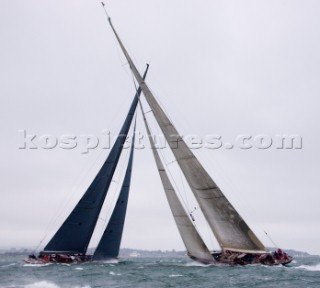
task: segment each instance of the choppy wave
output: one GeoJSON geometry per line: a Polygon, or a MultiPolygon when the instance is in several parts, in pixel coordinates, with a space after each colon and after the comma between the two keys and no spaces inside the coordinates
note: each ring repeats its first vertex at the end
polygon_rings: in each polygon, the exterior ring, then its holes
{"type": "Polygon", "coordinates": [[[184,264],[180,266],[191,267],[203,267],[218,266],[214,264],[204,264],[199,262],[193,261],[194,262],[189,262],[185,264],[184,264]]]}
{"type": "Polygon", "coordinates": [[[52,263],[47,263],[43,264],[25,264],[22,266],[27,267],[43,267],[48,266],[54,264],[52,263]]]}
{"type": "Polygon", "coordinates": [[[112,271],[110,271],[109,274],[112,275],[120,276],[123,274],[119,273],[116,273],[112,271]]]}
{"type": "Polygon", "coordinates": [[[313,265],[301,265],[297,267],[295,267],[293,268],[299,269],[303,269],[309,271],[319,271],[320,273],[320,263],[313,265]]]}
{"type": "Polygon", "coordinates": [[[108,259],[110,260],[101,261],[101,263],[108,264],[119,264],[119,259],[108,259]]]}
{"type": "Polygon", "coordinates": [[[53,283],[45,281],[39,281],[41,282],[37,282],[23,286],[26,288],[60,288],[60,287],[53,283]]]}
{"type": "MultiPolygon", "coordinates": [[[[45,281],[40,281],[38,282],[37,282],[23,286],[20,287],[27,288],[63,288],[51,282],[45,281]]],[[[70,288],[91,288],[90,286],[86,285],[84,286],[70,286],[70,288]]]]}
{"type": "Polygon", "coordinates": [[[184,288],[188,282],[194,288],[211,288],[213,283],[219,288],[242,287],[256,287],[257,283],[262,283],[267,288],[282,287],[284,282],[291,288],[301,288],[307,283],[309,288],[318,288],[320,281],[320,258],[311,257],[307,258],[296,258],[297,262],[290,266],[270,266],[256,265],[231,267],[214,265],[207,265],[180,258],[140,258],[122,261],[118,264],[92,263],[68,266],[55,264],[28,264],[14,261],[14,257],[2,259],[0,270],[0,288],[82,288],[105,287],[127,287],[164,288],[169,287],[184,288]]]}
{"type": "Polygon", "coordinates": [[[9,264],[0,266],[2,268],[11,267],[9,266],[14,266],[18,263],[13,263],[9,264]]]}

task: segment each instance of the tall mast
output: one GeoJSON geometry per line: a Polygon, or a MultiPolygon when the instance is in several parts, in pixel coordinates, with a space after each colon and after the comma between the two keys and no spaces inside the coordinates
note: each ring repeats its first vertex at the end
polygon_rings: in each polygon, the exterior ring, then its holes
{"type": "MultiPolygon", "coordinates": [[[[116,258],[118,256],[121,242],[125,219],[130,188],[131,178],[131,174],[133,162],[134,152],[135,135],[136,127],[136,121],[134,125],[132,141],[128,163],[125,175],[123,182],[116,204],[106,228],[96,249],[93,256],[93,260],[103,260],[112,258],[116,258]]],[[[144,74],[144,78],[146,77],[149,66],[148,64],[144,74]]]]}
{"type": "Polygon", "coordinates": [[[158,103],[153,94],[142,78],[113,26],[110,17],[108,17],[109,23],[127,60],[134,75],[145,96],[148,103],[180,167],[209,225],[222,249],[255,253],[264,253],[266,250],[264,246],[249,227],[225,196],[200,163],[188,147],[158,103]]]}

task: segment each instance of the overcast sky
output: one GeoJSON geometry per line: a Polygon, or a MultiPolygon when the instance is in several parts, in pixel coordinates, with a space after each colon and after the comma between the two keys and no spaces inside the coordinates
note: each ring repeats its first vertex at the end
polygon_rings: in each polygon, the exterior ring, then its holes
{"type": "MultiPolygon", "coordinates": [[[[320,254],[319,164],[320,44],[320,3],[316,0],[276,0],[184,1],[111,0],[106,4],[115,26],[141,72],[149,61],[151,65],[147,82],[182,135],[197,134],[203,138],[211,133],[221,135],[223,140],[233,143],[238,135],[274,135],[293,134],[302,136],[302,149],[276,149],[273,145],[268,149],[204,149],[196,149],[195,153],[230,201],[266,246],[272,246],[264,231],[280,246],[320,254]]],[[[65,134],[101,136],[104,129],[116,136],[127,112],[135,91],[131,74],[111,31],[99,1],[1,0],[0,5],[0,106],[1,156],[0,247],[36,247],[45,235],[42,246],[47,242],[83,194],[110,151],[99,147],[83,154],[79,148],[74,149],[19,149],[19,129],[40,136],[48,133],[58,138],[65,134]]],[[[168,207],[150,149],[136,150],[130,198],[122,247],[152,249],[184,249],[168,207]]],[[[172,173],[178,175],[177,184],[182,190],[181,194],[191,208],[195,205],[180,174],[172,164],[172,173]]],[[[121,176],[119,171],[110,190],[105,208],[110,212],[121,176]]],[[[199,227],[210,248],[218,248],[207,228],[199,219],[199,227]]],[[[138,120],[138,130],[144,133],[141,116],[138,120]]],[[[167,163],[172,160],[169,152],[166,157],[167,163]]],[[[97,234],[93,239],[92,246],[97,242],[97,234]]],[[[126,162],[122,158],[120,167],[126,162]]]]}

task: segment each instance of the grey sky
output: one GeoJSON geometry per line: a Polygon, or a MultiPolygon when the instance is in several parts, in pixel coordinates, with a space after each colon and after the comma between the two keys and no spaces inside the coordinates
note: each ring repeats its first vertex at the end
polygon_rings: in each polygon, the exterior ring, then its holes
{"type": "MultiPolygon", "coordinates": [[[[266,230],[278,245],[320,254],[319,164],[320,160],[318,149],[320,138],[319,132],[320,52],[320,1],[221,1],[110,1],[107,6],[114,24],[141,72],[146,62],[151,62],[147,83],[163,105],[181,134],[218,134],[230,142],[240,134],[258,135],[297,134],[303,137],[303,150],[258,149],[220,149],[216,150],[198,149],[195,153],[228,198],[266,246],[272,246],[262,231],[266,230]]],[[[18,129],[25,129],[28,133],[40,135],[87,134],[101,135],[103,128],[118,133],[134,93],[132,77],[108,25],[99,1],[16,1],[2,0],[0,4],[0,74],[1,156],[0,247],[36,246],[46,233],[50,237],[81,196],[108,154],[107,150],[95,149],[84,155],[77,149],[70,150],[18,149],[18,129]]],[[[125,230],[122,246],[146,249],[184,249],[170,213],[150,150],[136,150],[133,179],[125,230]]],[[[201,225],[204,237],[210,242],[205,225],[201,225]]],[[[143,123],[139,120],[138,129],[144,132],[143,123]]]]}

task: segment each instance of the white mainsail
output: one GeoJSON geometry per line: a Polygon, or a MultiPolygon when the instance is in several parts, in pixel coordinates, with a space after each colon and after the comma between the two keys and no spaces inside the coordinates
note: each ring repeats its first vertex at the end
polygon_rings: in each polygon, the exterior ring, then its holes
{"type": "Polygon", "coordinates": [[[163,165],[159,155],[158,151],[155,146],[154,140],[150,132],[150,129],[140,100],[139,102],[151,147],[153,154],[157,167],[163,186],[167,199],[175,221],[182,239],[188,252],[188,256],[196,260],[207,264],[215,262],[213,256],[211,255],[209,250],[196,229],[178,198],[173,186],[163,165]]]}
{"type": "Polygon", "coordinates": [[[155,117],[189,185],[197,200],[202,211],[218,242],[222,249],[227,250],[239,251],[255,253],[264,253],[266,250],[264,246],[249,227],[227,199],[188,147],[175,128],[158,103],[147,85],[143,80],[115,30],[109,17],[108,19],[112,29],[126,58],[135,77],[144,94],[147,101],[152,110],[155,117]]]}

